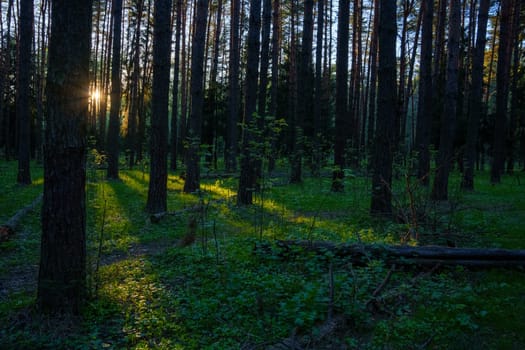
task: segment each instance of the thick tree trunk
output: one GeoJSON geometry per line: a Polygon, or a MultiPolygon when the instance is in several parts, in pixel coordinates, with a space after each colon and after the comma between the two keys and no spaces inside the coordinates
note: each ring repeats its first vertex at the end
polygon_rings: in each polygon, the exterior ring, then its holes
{"type": "Polygon", "coordinates": [[[474,190],[474,168],[477,155],[477,150],[479,127],[482,111],[483,68],[486,39],[486,33],[490,0],[481,0],[478,15],[478,24],[476,44],[473,54],[472,63],[472,78],[471,89],[469,97],[469,111],[465,151],[465,161],[463,177],[461,185],[462,189],[467,190],[474,190]]]}
{"type": "Polygon", "coordinates": [[[436,246],[423,246],[419,247],[351,244],[336,244],[331,242],[319,241],[315,242],[309,241],[278,241],[277,245],[286,252],[294,252],[297,247],[320,254],[332,253],[336,256],[349,259],[355,264],[366,264],[374,259],[380,259],[389,264],[404,265],[459,265],[475,267],[514,267],[525,266],[525,250],[517,250],[486,248],[452,248],[436,246]]]}
{"type": "Polygon", "coordinates": [[[256,185],[255,160],[255,156],[253,148],[251,144],[254,139],[253,132],[250,130],[253,118],[253,115],[256,111],[257,88],[258,78],[259,50],[260,42],[259,40],[261,27],[261,0],[251,0],[250,5],[249,26],[247,48],[247,64],[245,82],[245,93],[244,126],[242,142],[241,163],[241,169],[239,183],[237,202],[238,205],[251,205],[253,202],[253,192],[256,185]]]}
{"type": "Polygon", "coordinates": [[[448,50],[447,67],[446,84],[444,104],[441,120],[441,127],[439,151],[436,172],[432,192],[432,198],[436,200],[446,200],[448,197],[448,181],[453,154],[453,146],[455,131],[457,102],[458,96],[458,77],[460,32],[460,13],[461,9],[459,0],[450,0],[449,32],[448,41],[448,50]]]}
{"type": "Polygon", "coordinates": [[[146,208],[149,213],[163,212],[167,210],[167,176],[168,166],[167,162],[168,150],[168,118],[169,90],[171,39],[170,19],[172,4],[172,0],[155,0],[154,17],[153,67],[152,106],[152,111],[150,133],[150,175],[146,208]]]}
{"type": "Polygon", "coordinates": [[[378,49],[377,51],[378,43],[379,15],[379,0],[374,0],[374,15],[370,46],[370,76],[369,89],[370,91],[368,113],[368,127],[367,131],[368,135],[368,146],[372,143],[375,131],[376,109],[377,97],[377,61],[378,49]]]}
{"type": "Polygon", "coordinates": [[[66,1],[52,1],[52,24],[49,48],[49,60],[47,80],[47,109],[46,132],[44,152],[44,193],[42,213],[42,233],[40,267],[38,283],[38,305],[45,311],[55,311],[62,310],[78,312],[86,294],[85,286],[86,270],[86,218],[85,195],[86,163],[86,123],[88,115],[88,103],[89,71],[92,6],[92,2],[88,0],[81,3],[66,1]]]}
{"type": "Polygon", "coordinates": [[[31,152],[31,117],[30,90],[31,73],[33,72],[31,61],[31,51],[33,28],[33,0],[21,0],[21,4],[19,27],[18,73],[17,80],[17,92],[16,105],[18,128],[18,167],[17,184],[27,185],[31,184],[30,164],[31,152]]]}
{"type": "Polygon", "coordinates": [[[379,53],[378,82],[378,89],[381,93],[378,97],[378,107],[376,132],[372,162],[372,191],[371,214],[390,216],[392,212],[392,172],[393,154],[395,146],[396,104],[396,58],[395,54],[397,29],[396,24],[396,0],[380,0],[380,18],[378,38],[379,53]]]}
{"type": "Polygon", "coordinates": [[[203,82],[204,80],[204,57],[206,25],[208,14],[208,0],[198,0],[197,7],[195,28],[192,41],[191,74],[191,113],[187,130],[187,139],[189,146],[186,155],[186,177],[184,185],[184,193],[192,193],[200,189],[200,151],[204,94],[203,82]]]}
{"type": "Polygon", "coordinates": [[[120,124],[121,90],[121,39],[122,17],[122,0],[115,0],[112,2],[113,30],[113,39],[111,78],[111,101],[107,143],[108,159],[107,177],[110,179],[119,179],[119,146],[120,124]]]}

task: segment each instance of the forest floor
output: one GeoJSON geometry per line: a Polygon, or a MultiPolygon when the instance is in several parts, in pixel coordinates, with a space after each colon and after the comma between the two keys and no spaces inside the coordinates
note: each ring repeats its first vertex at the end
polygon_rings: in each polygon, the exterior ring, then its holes
{"type": "MultiPolygon", "coordinates": [[[[278,239],[386,244],[433,245],[525,249],[525,173],[504,177],[502,185],[490,186],[487,172],[481,172],[476,178],[476,192],[466,193],[459,191],[459,173],[451,175],[449,202],[434,202],[428,199],[428,190],[399,171],[392,191],[397,220],[370,218],[369,213],[371,179],[364,174],[347,174],[344,193],[330,193],[330,177],[306,178],[302,185],[287,185],[284,173],[266,178],[253,206],[240,208],[235,205],[236,178],[212,176],[202,182],[200,194],[182,194],[183,179],[171,172],[168,181],[168,214],[154,223],[144,211],[149,175],[142,169],[121,171],[121,181],[104,181],[104,172],[91,165],[88,170],[87,198],[88,230],[89,299],[80,316],[56,315],[52,317],[39,315],[35,307],[40,238],[40,212],[36,210],[27,215],[9,240],[0,244],[0,349],[396,349],[525,349],[525,271],[521,269],[475,269],[458,266],[393,267],[371,258],[365,266],[357,266],[328,252],[319,256],[301,250],[289,255],[275,244],[278,239]]],[[[33,186],[16,186],[16,162],[0,162],[0,226],[42,192],[42,168],[33,166],[33,186]]]]}

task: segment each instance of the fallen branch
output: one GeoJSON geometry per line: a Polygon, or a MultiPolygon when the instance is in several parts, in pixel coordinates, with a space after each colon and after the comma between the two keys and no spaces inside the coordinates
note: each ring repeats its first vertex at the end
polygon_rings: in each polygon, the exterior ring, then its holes
{"type": "Polygon", "coordinates": [[[302,241],[278,241],[277,245],[286,253],[282,255],[292,254],[298,248],[314,252],[321,255],[330,252],[335,256],[350,259],[353,264],[362,265],[373,259],[384,260],[387,264],[406,265],[414,264],[419,265],[457,265],[477,267],[508,267],[525,266],[525,250],[517,250],[486,248],[453,248],[437,246],[423,246],[419,247],[405,246],[350,244],[338,244],[322,241],[302,241]]]}
{"type": "Polygon", "coordinates": [[[42,200],[44,194],[41,194],[33,200],[33,202],[17,211],[14,216],[13,216],[4,224],[0,226],[0,242],[7,241],[11,236],[15,234],[16,229],[23,217],[33,210],[42,200]]]}

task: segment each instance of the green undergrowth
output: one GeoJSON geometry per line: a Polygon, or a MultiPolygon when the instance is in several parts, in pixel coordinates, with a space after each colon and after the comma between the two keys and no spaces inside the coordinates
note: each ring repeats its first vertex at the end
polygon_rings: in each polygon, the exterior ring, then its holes
{"type": "MultiPolygon", "coordinates": [[[[379,260],[369,259],[360,267],[327,252],[318,256],[298,249],[284,250],[275,244],[276,240],[300,240],[387,244],[442,244],[450,241],[457,246],[525,248],[525,239],[521,225],[525,218],[524,187],[513,177],[505,177],[501,185],[490,185],[486,172],[477,176],[475,193],[459,192],[459,174],[454,174],[451,180],[449,202],[436,204],[428,199],[428,190],[399,176],[393,189],[395,220],[372,218],[368,215],[371,180],[364,176],[347,176],[344,193],[330,193],[330,177],[308,178],[302,184],[288,185],[284,176],[266,177],[252,207],[238,208],[235,203],[236,180],[230,177],[204,180],[199,193],[182,194],[183,179],[173,172],[168,179],[168,214],[154,224],[144,210],[149,176],[143,169],[121,171],[119,181],[105,181],[104,171],[92,168],[88,173],[87,187],[89,280],[90,297],[80,316],[40,316],[34,306],[40,234],[39,213],[30,213],[21,224],[22,230],[9,241],[0,244],[0,349],[266,349],[294,335],[305,349],[520,349],[525,348],[525,279],[523,270],[487,269],[483,270],[458,267],[392,267],[379,260]],[[323,336],[329,316],[339,321],[337,329],[323,336]],[[196,240],[181,243],[193,231],[196,240]]],[[[35,168],[35,184],[28,187],[16,186],[16,162],[2,162],[0,211],[3,222],[42,191],[41,169],[35,168]]]]}

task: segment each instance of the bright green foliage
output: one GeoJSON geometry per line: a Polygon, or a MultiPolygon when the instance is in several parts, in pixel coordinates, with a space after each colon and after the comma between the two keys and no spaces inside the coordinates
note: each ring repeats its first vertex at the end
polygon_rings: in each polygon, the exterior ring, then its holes
{"type": "MultiPolygon", "coordinates": [[[[424,269],[413,267],[393,270],[379,260],[371,260],[364,266],[355,266],[329,253],[317,256],[298,250],[284,251],[273,244],[275,239],[301,239],[398,244],[442,243],[449,239],[462,246],[525,248],[522,224],[525,220],[525,202],[516,178],[504,178],[502,185],[490,186],[487,173],[477,176],[476,193],[452,192],[448,203],[427,202],[425,190],[412,182],[412,195],[421,211],[413,220],[382,221],[368,217],[370,179],[357,174],[345,177],[345,193],[330,193],[330,178],[306,178],[302,185],[287,185],[287,173],[265,179],[264,196],[257,195],[254,207],[235,207],[236,180],[231,178],[203,181],[200,194],[182,194],[183,180],[171,173],[168,180],[168,215],[153,224],[144,210],[148,179],[147,171],[121,171],[120,181],[106,181],[94,154],[87,183],[90,281],[92,298],[79,318],[39,316],[33,308],[39,247],[39,213],[31,213],[23,221],[12,240],[0,244],[0,330],[1,348],[88,349],[236,349],[275,344],[295,333],[304,343],[311,341],[314,348],[385,349],[431,348],[436,349],[516,349],[525,347],[525,279],[521,270],[472,270],[461,268],[424,269]],[[316,343],[328,313],[347,317],[344,328],[316,343]],[[179,241],[187,234],[191,220],[196,222],[196,240],[183,248],[179,241]],[[419,243],[406,235],[415,225],[419,234],[419,243]],[[389,274],[389,281],[374,295],[389,274]]],[[[16,186],[16,163],[0,163],[0,217],[4,222],[19,209],[34,199],[42,190],[41,169],[34,167],[34,184],[28,187],[16,186]]],[[[406,180],[401,175],[393,188],[395,207],[410,214],[411,201],[406,180]]],[[[458,188],[459,175],[454,174],[450,188],[458,188]]]]}

